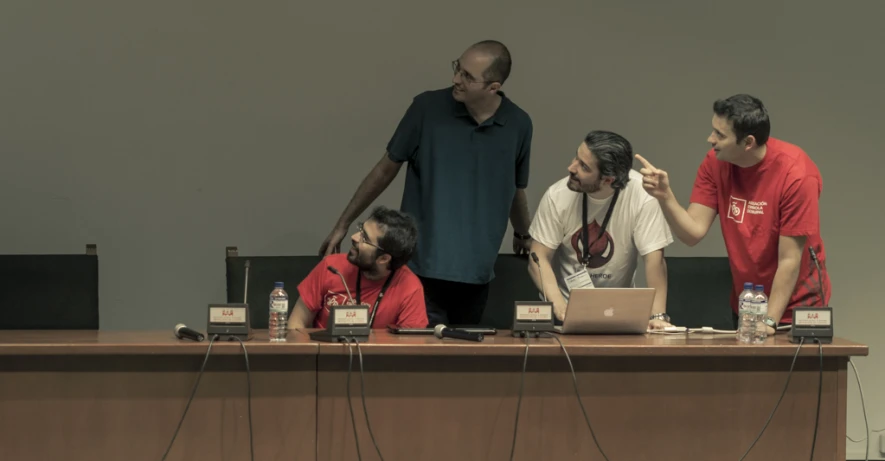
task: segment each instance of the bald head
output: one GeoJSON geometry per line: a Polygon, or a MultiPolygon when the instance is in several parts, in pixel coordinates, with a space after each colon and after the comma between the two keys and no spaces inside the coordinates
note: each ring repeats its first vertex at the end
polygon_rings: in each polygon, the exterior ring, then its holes
{"type": "Polygon", "coordinates": [[[486,40],[476,43],[470,47],[470,50],[476,51],[484,54],[488,56],[490,60],[489,66],[483,73],[483,80],[490,82],[497,82],[503,84],[509,76],[511,69],[511,59],[510,52],[504,44],[498,41],[492,40],[486,40]]]}

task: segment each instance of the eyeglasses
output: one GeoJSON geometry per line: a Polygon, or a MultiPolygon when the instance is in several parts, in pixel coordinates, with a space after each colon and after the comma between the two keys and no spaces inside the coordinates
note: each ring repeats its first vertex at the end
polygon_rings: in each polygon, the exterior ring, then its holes
{"type": "Polygon", "coordinates": [[[360,243],[364,243],[374,247],[381,251],[387,253],[380,245],[375,244],[370,241],[368,236],[364,229],[364,223],[357,223],[357,229],[360,235],[360,243]]]}
{"type": "Polygon", "coordinates": [[[494,83],[489,81],[480,81],[476,80],[473,76],[468,73],[461,68],[459,60],[455,59],[457,60],[452,61],[452,69],[455,74],[459,74],[462,80],[468,84],[475,83],[494,83]]]}

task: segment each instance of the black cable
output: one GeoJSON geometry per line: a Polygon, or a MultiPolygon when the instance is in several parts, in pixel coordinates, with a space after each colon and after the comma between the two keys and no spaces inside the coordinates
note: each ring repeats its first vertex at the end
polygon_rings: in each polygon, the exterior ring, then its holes
{"type": "Polygon", "coordinates": [[[514,459],[519,419],[520,409],[524,388],[524,384],[529,347],[529,335],[525,335],[526,346],[525,348],[523,365],[521,377],[515,418],[513,439],[512,444],[510,458],[511,461],[514,459]]]}
{"type": "Polygon", "coordinates": [[[241,345],[244,355],[247,374],[247,400],[248,416],[249,430],[250,452],[250,459],[254,461],[253,425],[252,420],[251,397],[251,374],[248,354],[244,342],[239,337],[233,336],[241,345]]]}
{"type": "Polygon", "coordinates": [[[356,344],[359,356],[361,395],[365,418],[369,433],[379,458],[382,461],[384,460],[373,433],[366,404],[364,376],[363,359],[359,342],[354,337],[353,342],[356,344]]]}
{"type": "Polygon", "coordinates": [[[602,449],[594,432],[585,408],[581,399],[576,376],[572,362],[568,353],[561,340],[556,335],[550,334],[545,335],[556,340],[559,344],[566,357],[572,373],[574,387],[576,396],[591,435],[602,457],[607,461],[610,461],[602,449]]]}
{"type": "Polygon", "coordinates": [[[162,458],[163,461],[165,461],[175,441],[197,390],[211,351],[214,342],[218,337],[218,335],[213,335],[210,339],[206,353],[190,396],[180,420],[171,440],[162,458]]]}
{"type": "Polygon", "coordinates": [[[811,449],[811,455],[810,459],[813,461],[819,422],[822,392],[823,364],[823,354],[821,341],[817,338],[813,338],[813,341],[817,343],[819,347],[819,356],[820,360],[819,373],[819,383],[817,407],[814,430],[811,449]]]}
{"type": "Polygon", "coordinates": [[[806,338],[802,337],[794,355],[784,388],[777,402],[764,426],[756,438],[747,450],[741,457],[739,461],[743,461],[755,445],[761,438],[764,432],[772,420],[774,415],[782,400],[788,388],[792,373],[798,356],[805,339],[806,338]]]}
{"type": "Polygon", "coordinates": [[[361,461],[361,455],[354,414],[351,398],[351,388],[350,383],[353,361],[352,347],[348,339],[349,363],[346,382],[347,392],[347,398],[352,424],[358,460],[361,461]]]}

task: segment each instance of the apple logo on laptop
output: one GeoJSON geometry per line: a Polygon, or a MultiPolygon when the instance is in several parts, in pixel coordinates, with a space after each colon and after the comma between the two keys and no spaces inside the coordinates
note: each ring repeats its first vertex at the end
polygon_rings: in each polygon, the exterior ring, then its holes
{"type": "Polygon", "coordinates": [[[614,309],[612,308],[607,308],[603,312],[606,317],[612,317],[614,314],[614,309]]]}

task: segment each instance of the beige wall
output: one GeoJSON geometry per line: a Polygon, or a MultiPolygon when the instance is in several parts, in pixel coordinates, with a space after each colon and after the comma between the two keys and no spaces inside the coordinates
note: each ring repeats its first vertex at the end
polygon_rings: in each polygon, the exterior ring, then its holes
{"type": "MultiPolygon", "coordinates": [[[[414,93],[449,85],[451,60],[473,41],[494,37],[509,44],[516,64],[505,90],[534,118],[535,130],[529,200],[533,210],[546,187],[561,176],[578,143],[589,129],[610,129],[627,136],[641,153],[671,173],[677,195],[685,201],[706,146],[713,99],[744,91],[762,98],[771,111],[774,135],[805,147],[823,173],[822,230],[829,257],[838,335],[870,344],[871,358],[856,360],[866,382],[868,411],[874,428],[885,428],[885,371],[879,366],[884,341],[878,331],[885,318],[876,286],[885,274],[877,238],[883,225],[878,178],[885,167],[879,148],[883,121],[882,1],[623,1],[483,2],[457,0],[433,3],[400,0],[324,2],[6,0],[0,3],[0,188],[0,253],[79,252],[85,243],[98,243],[101,265],[102,328],[167,328],[180,321],[202,324],[205,303],[224,299],[223,248],[237,244],[245,254],[302,254],[314,252],[363,176],[380,156],[393,129],[414,93]]],[[[717,226],[708,238],[694,249],[674,244],[671,255],[724,255],[717,226]]],[[[854,438],[863,434],[859,401],[852,383],[848,428],[854,438]]],[[[402,187],[402,174],[378,202],[398,206],[402,187]]],[[[862,446],[849,443],[849,453],[862,453],[862,446]]]]}

